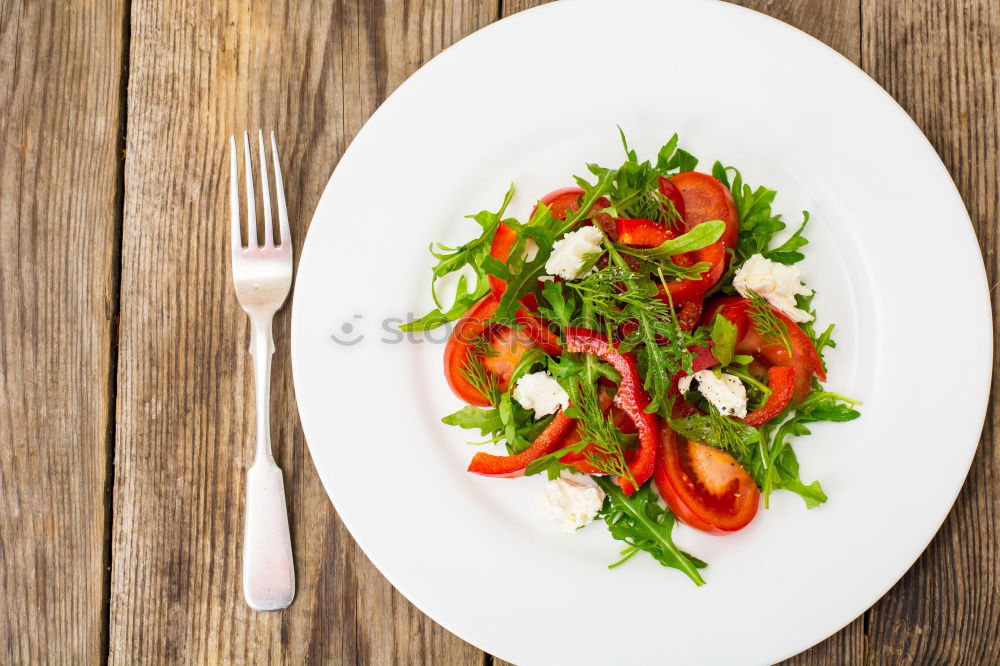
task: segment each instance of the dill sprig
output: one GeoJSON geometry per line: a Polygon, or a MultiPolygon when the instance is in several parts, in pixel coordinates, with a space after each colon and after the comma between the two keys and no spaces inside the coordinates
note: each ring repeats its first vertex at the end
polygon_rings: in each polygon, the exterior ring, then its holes
{"type": "Polygon", "coordinates": [[[603,473],[627,479],[634,487],[637,485],[625,458],[623,442],[624,436],[614,423],[610,414],[605,414],[600,405],[597,385],[581,382],[574,398],[574,404],[579,417],[580,443],[593,444],[596,450],[584,449],[584,454],[590,464],[603,473]]]}
{"type": "Polygon", "coordinates": [[[750,292],[749,300],[751,305],[748,314],[758,333],[769,344],[783,346],[791,357],[792,351],[787,325],[777,317],[764,298],[755,292],[750,292]]]}
{"type": "MultiPolygon", "coordinates": [[[[613,265],[592,274],[578,282],[568,284],[594,313],[602,318],[607,329],[633,321],[637,327],[621,342],[620,351],[626,352],[641,346],[641,360],[645,366],[644,388],[649,392],[651,401],[649,411],[654,412],[666,398],[671,378],[681,369],[690,369],[693,355],[689,350],[687,336],[681,331],[671,303],[661,300],[654,280],[650,277],[634,273],[625,266],[613,265]]],[[[624,263],[614,247],[608,244],[612,261],[624,263]]]]}
{"type": "Polygon", "coordinates": [[[497,350],[493,347],[488,339],[482,335],[478,335],[470,343],[473,351],[479,358],[486,358],[498,356],[497,350]]]}
{"type": "Polygon", "coordinates": [[[460,375],[486,398],[490,405],[496,407],[500,402],[500,391],[496,376],[486,370],[479,355],[474,350],[466,355],[466,359],[461,368],[460,375]]]}

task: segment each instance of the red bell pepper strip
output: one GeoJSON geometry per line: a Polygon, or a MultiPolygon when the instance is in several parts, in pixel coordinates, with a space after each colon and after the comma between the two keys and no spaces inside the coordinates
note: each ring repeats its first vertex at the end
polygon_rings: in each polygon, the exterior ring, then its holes
{"type": "Polygon", "coordinates": [[[639,436],[640,446],[637,454],[629,465],[636,487],[625,478],[619,478],[619,484],[625,494],[630,496],[643,483],[652,476],[658,445],[658,417],[645,411],[649,404],[649,398],[644,388],[634,359],[631,354],[618,352],[602,334],[584,328],[566,328],[566,349],[571,352],[592,354],[613,366],[622,377],[614,400],[615,404],[624,411],[635,424],[639,436]]]}
{"type": "Polygon", "coordinates": [[[768,369],[768,381],[772,392],[763,406],[747,415],[745,421],[749,426],[758,427],[770,421],[780,414],[790,401],[795,385],[795,368],[786,366],[773,366],[768,369]]]}
{"type": "Polygon", "coordinates": [[[510,478],[522,476],[527,466],[533,461],[547,454],[556,449],[566,434],[574,424],[575,420],[566,416],[561,410],[528,448],[518,454],[510,456],[499,456],[480,452],[475,454],[468,468],[469,472],[485,476],[510,478]]]}

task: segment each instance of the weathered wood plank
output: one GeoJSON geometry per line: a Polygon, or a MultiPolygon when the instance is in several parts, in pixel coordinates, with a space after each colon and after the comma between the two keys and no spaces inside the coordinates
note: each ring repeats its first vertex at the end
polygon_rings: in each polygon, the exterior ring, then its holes
{"type": "MultiPolygon", "coordinates": [[[[918,1],[864,0],[863,60],[865,69],[896,98],[928,136],[951,173],[969,209],[983,252],[991,286],[999,279],[997,248],[1000,183],[998,179],[1000,104],[1000,7],[995,0],[918,1]]],[[[1000,463],[995,390],[981,442],[966,485],[944,526],[917,564],[870,613],[870,636],[874,664],[1000,664],[1000,577],[1000,463]]]]}
{"type": "Polygon", "coordinates": [[[33,3],[16,1],[0,3],[0,224],[0,426],[6,441],[0,449],[0,574],[0,662],[97,663],[103,648],[106,498],[113,347],[117,283],[117,182],[123,10],[120,2],[86,3],[33,3]]]}
{"type": "Polygon", "coordinates": [[[123,243],[121,349],[110,644],[110,661],[229,663],[253,662],[482,664],[483,654],[432,623],[392,589],[358,549],[330,506],[308,455],[296,415],[289,360],[289,309],[277,317],[271,418],[276,456],[286,475],[299,594],[289,611],[270,614],[252,613],[244,604],[239,580],[245,470],[251,457],[253,394],[246,320],[232,292],[227,254],[226,138],[240,128],[275,128],[282,156],[293,232],[298,247],[333,166],[352,137],[385,96],[422,63],[454,41],[496,18],[496,1],[451,0],[354,2],[350,0],[269,3],[136,0],[133,5],[123,243]]]}

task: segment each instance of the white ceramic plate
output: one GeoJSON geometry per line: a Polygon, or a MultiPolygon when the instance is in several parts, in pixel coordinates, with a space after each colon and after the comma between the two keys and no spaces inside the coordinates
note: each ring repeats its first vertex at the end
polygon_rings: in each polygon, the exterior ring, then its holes
{"type": "Polygon", "coordinates": [[[431,618],[474,645],[517,664],[768,663],[802,651],[848,624],[890,588],[921,553],[944,519],[967,473],[984,419],[991,366],[991,317],[982,259],[963,203],[937,155],[907,115],[867,76],[825,45],[778,21],[723,3],[573,0],[548,5],[493,24],[445,51],[408,80],[371,118],[342,158],[319,204],[299,265],[292,321],[294,381],[304,429],[314,462],[339,514],[368,556],[395,586],[431,618]],[[674,131],[707,169],[716,158],[741,168],[747,181],[778,189],[777,207],[790,221],[811,210],[805,273],[823,324],[836,321],[838,348],[829,354],[829,388],[863,399],[863,418],[848,424],[821,424],[796,446],[805,480],[820,479],[830,501],[808,512],[798,497],[781,492],[748,528],[732,537],[711,537],[678,526],[677,542],[709,563],[704,588],[642,556],[608,571],[620,547],[599,524],[569,536],[536,516],[541,479],[493,480],[466,474],[468,433],[441,425],[440,418],[461,406],[443,380],[441,334],[401,342],[394,325],[430,308],[428,242],[467,240],[477,227],[462,215],[496,207],[510,181],[518,187],[513,213],[524,216],[537,196],[564,185],[590,161],[613,165],[622,159],[616,123],[642,156],[651,156],[674,131]],[[953,347],[955,321],[962,324],[962,350],[953,347]],[[945,256],[948,280],[936,278],[945,256]]]}

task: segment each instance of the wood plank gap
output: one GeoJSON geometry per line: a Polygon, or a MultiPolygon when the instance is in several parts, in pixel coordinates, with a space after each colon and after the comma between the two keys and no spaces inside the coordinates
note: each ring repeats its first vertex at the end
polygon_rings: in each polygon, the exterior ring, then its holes
{"type": "Polygon", "coordinates": [[[125,156],[128,114],[128,89],[131,31],[131,0],[124,0],[121,27],[122,40],[120,60],[118,137],[116,146],[117,164],[114,209],[114,226],[112,243],[115,248],[111,277],[113,288],[109,305],[109,357],[105,483],[104,494],[105,505],[104,522],[102,613],[100,627],[100,647],[102,663],[107,664],[110,652],[110,623],[112,572],[115,468],[114,464],[116,448],[118,383],[119,322],[122,279],[123,231],[125,186],[125,156]]]}

